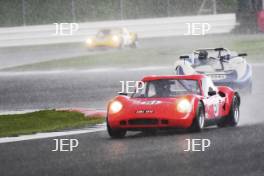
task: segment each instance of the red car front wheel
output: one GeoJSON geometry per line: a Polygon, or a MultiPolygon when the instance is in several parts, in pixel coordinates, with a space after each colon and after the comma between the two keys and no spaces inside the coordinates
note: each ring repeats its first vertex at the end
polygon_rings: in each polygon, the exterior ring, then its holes
{"type": "Polygon", "coordinates": [[[120,129],[115,129],[111,128],[109,124],[108,123],[107,121],[107,131],[110,137],[113,138],[123,138],[126,134],[126,130],[120,129]]]}
{"type": "Polygon", "coordinates": [[[203,105],[199,102],[196,112],[196,116],[194,120],[193,121],[192,126],[191,124],[190,131],[193,132],[199,132],[204,128],[205,122],[205,114],[204,110],[203,105]]]}

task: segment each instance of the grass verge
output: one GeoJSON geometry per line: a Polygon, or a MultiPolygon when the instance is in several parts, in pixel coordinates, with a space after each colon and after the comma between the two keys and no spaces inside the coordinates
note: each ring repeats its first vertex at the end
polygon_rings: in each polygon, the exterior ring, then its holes
{"type": "Polygon", "coordinates": [[[76,112],[57,111],[53,110],[45,110],[29,113],[24,114],[6,115],[0,115],[0,137],[5,137],[16,136],[26,134],[30,134],[40,132],[48,132],[66,129],[83,127],[89,125],[93,125],[98,124],[104,122],[104,118],[98,117],[92,117],[86,118],[83,114],[76,112]]]}
{"type": "Polygon", "coordinates": [[[127,49],[120,51],[105,51],[95,54],[65,59],[61,59],[30,64],[13,67],[9,68],[1,69],[1,71],[38,71],[61,70],[71,70],[82,69],[80,70],[98,68],[113,67],[128,68],[133,67],[140,66],[165,65],[164,60],[175,60],[175,55],[180,53],[170,52],[165,49],[154,50],[152,49],[142,49],[127,49]]]}

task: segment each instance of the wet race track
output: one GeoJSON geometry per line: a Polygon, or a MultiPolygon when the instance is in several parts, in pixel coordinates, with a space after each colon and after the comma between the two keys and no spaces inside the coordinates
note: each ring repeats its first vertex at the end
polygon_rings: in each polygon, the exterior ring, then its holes
{"type": "MultiPolygon", "coordinates": [[[[1,83],[0,88],[0,99],[1,105],[0,110],[5,111],[29,109],[61,108],[66,107],[80,107],[105,109],[108,100],[117,95],[117,92],[121,91],[121,80],[140,80],[143,76],[148,75],[159,74],[164,75],[173,73],[172,67],[146,67],[148,68],[134,69],[97,70],[83,71],[62,72],[56,73],[45,73],[31,74],[31,73],[19,75],[15,74],[1,74],[0,79],[1,83]]],[[[262,104],[262,99],[264,99],[263,87],[264,83],[262,79],[264,64],[253,64],[253,91],[252,95],[242,95],[241,116],[241,123],[250,123],[264,121],[261,114],[264,114],[264,110],[262,104]]]]}
{"type": "Polygon", "coordinates": [[[75,151],[69,152],[51,152],[55,145],[52,139],[45,139],[3,144],[0,145],[1,155],[0,159],[1,165],[0,174],[5,176],[14,175],[24,175],[28,176],[43,175],[179,175],[194,176],[198,175],[211,176],[211,175],[218,176],[226,175],[231,176],[259,176],[263,174],[263,161],[264,157],[263,148],[263,125],[249,125],[236,128],[216,129],[208,129],[201,133],[193,134],[181,134],[173,132],[169,132],[159,133],[155,136],[145,136],[139,133],[131,134],[124,139],[116,140],[111,140],[105,132],[99,132],[74,136],[65,136],[62,138],[74,138],[79,140],[80,145],[75,151]],[[187,142],[184,140],[190,138],[203,138],[210,139],[212,143],[211,147],[207,150],[203,152],[187,152],[183,151],[187,148],[187,142]]]}
{"type": "MultiPolygon", "coordinates": [[[[264,146],[263,129],[264,131],[263,118],[264,111],[262,101],[264,94],[262,89],[263,85],[261,78],[263,71],[263,66],[253,66],[254,74],[254,83],[253,94],[250,96],[242,97],[241,114],[241,122],[239,128],[228,128],[224,129],[210,128],[201,133],[197,134],[182,133],[172,131],[168,132],[161,132],[154,136],[146,136],[141,133],[129,133],[127,138],[119,140],[110,140],[105,131],[66,137],[62,138],[74,138],[78,139],[80,144],[77,150],[70,152],[53,152],[51,151],[55,144],[52,139],[35,140],[12,143],[0,144],[0,162],[1,164],[0,175],[93,175],[198,175],[243,175],[247,176],[251,175],[258,176],[263,173],[264,146]],[[186,152],[183,150],[187,148],[187,141],[184,139],[192,139],[197,138],[210,139],[212,144],[210,148],[203,152],[186,152]]],[[[65,74],[45,75],[1,76],[1,91],[6,93],[1,95],[1,109],[25,108],[29,109],[50,107],[81,106],[104,107],[107,100],[120,90],[120,85],[119,80],[137,80],[143,75],[148,74],[157,73],[157,70],[148,69],[148,71],[124,70],[104,72],[88,72],[65,74]]],[[[159,68],[158,73],[163,74],[170,73],[169,69],[159,68]]]]}
{"type": "MultiPolygon", "coordinates": [[[[249,96],[242,96],[241,115],[240,125],[236,128],[226,128],[220,129],[212,127],[200,133],[190,133],[175,131],[163,131],[154,136],[130,131],[125,139],[111,140],[105,131],[61,137],[79,139],[79,147],[71,152],[51,152],[55,145],[53,138],[42,139],[0,144],[0,175],[6,176],[17,175],[33,176],[40,175],[133,175],[162,175],[203,176],[262,176],[264,171],[264,139],[263,135],[264,127],[264,111],[263,104],[264,94],[263,90],[264,84],[262,76],[264,72],[264,64],[253,64],[253,93],[249,96]],[[187,146],[187,139],[210,139],[212,145],[203,152],[186,152],[187,146]]],[[[172,67],[158,67],[136,69],[96,70],[53,73],[23,74],[1,74],[0,79],[0,111],[9,110],[34,109],[68,107],[84,107],[105,108],[107,100],[114,96],[121,88],[119,80],[138,80],[143,76],[151,74],[173,74],[172,67]]]]}

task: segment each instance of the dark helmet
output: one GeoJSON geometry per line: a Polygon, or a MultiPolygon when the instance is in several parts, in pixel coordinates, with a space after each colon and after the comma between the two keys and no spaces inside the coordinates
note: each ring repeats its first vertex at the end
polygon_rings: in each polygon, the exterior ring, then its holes
{"type": "Polygon", "coordinates": [[[208,56],[208,52],[206,50],[202,50],[199,52],[198,59],[201,61],[206,61],[208,56]]]}

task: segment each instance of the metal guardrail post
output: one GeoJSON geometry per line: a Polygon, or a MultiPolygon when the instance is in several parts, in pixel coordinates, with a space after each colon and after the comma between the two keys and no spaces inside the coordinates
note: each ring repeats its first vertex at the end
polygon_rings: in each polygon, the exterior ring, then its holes
{"type": "Polygon", "coordinates": [[[123,12],[124,4],[124,0],[120,0],[120,19],[123,20],[124,18],[123,14],[124,15],[123,13],[124,11],[123,12]]]}
{"type": "Polygon", "coordinates": [[[203,0],[201,5],[199,9],[197,14],[199,15],[202,14],[210,14],[211,11],[213,14],[217,14],[216,4],[216,0],[203,0]],[[209,3],[211,3],[211,8],[206,8],[206,5],[209,3]]]}
{"type": "Polygon", "coordinates": [[[72,18],[73,22],[76,22],[76,18],[75,9],[75,0],[72,0],[71,3],[71,8],[72,18]]]}
{"type": "Polygon", "coordinates": [[[170,17],[170,0],[167,0],[167,16],[170,17]]]}
{"type": "Polygon", "coordinates": [[[22,0],[22,16],[23,22],[23,26],[26,26],[26,11],[25,4],[25,0],[22,0]]]}

